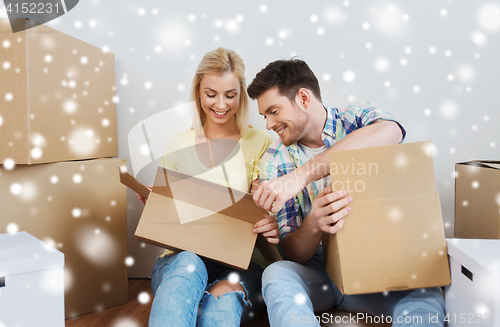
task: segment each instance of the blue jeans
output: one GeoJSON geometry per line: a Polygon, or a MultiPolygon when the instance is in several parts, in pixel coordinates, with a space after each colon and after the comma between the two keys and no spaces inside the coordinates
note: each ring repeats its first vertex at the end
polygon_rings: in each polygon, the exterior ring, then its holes
{"type": "Polygon", "coordinates": [[[289,261],[281,261],[273,263],[265,269],[262,278],[262,292],[267,308],[270,323],[272,327],[281,326],[292,326],[302,324],[308,324],[314,326],[320,326],[320,322],[331,322],[323,320],[323,315],[315,318],[314,312],[327,310],[333,307],[353,313],[352,317],[356,317],[358,312],[366,314],[381,318],[383,314],[386,322],[392,322],[394,326],[444,326],[444,299],[440,288],[434,288],[359,295],[342,295],[324,270],[322,247],[320,246],[317,253],[304,265],[289,261]],[[433,319],[429,322],[430,317],[437,316],[436,324],[433,319]]]}
{"type": "Polygon", "coordinates": [[[224,266],[210,262],[205,262],[193,252],[184,251],[177,254],[166,256],[158,260],[152,274],[152,287],[154,298],[150,314],[149,326],[173,326],[177,327],[212,326],[237,326],[249,320],[260,312],[264,305],[261,293],[261,278],[262,270],[260,266],[252,262],[250,266],[255,272],[230,269],[224,266]],[[217,298],[207,291],[211,285],[220,280],[233,279],[237,277],[247,296],[240,291],[225,294],[217,298]]]}

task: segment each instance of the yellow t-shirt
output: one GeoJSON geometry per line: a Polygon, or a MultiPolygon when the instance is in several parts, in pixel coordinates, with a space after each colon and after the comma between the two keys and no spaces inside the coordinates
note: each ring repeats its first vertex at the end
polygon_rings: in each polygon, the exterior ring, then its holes
{"type": "MultiPolygon", "coordinates": [[[[196,136],[194,130],[189,130],[181,132],[173,136],[169,142],[164,155],[161,160],[161,166],[174,170],[212,182],[233,188],[243,192],[248,192],[250,188],[251,182],[259,177],[259,163],[261,158],[272,142],[272,138],[265,132],[249,127],[246,133],[242,136],[238,142],[239,146],[235,146],[225,160],[214,168],[209,168],[202,163],[195,148],[196,142],[196,136]]],[[[261,253],[255,247],[251,260],[265,269],[266,262],[261,253]]],[[[175,252],[166,249],[161,257],[175,252]]]]}

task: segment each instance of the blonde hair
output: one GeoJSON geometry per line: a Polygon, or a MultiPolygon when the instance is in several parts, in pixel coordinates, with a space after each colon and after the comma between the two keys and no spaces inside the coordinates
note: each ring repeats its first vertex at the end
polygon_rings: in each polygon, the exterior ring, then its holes
{"type": "Polygon", "coordinates": [[[197,136],[204,136],[203,125],[206,119],[206,115],[201,106],[201,102],[198,93],[201,81],[205,74],[214,75],[222,75],[228,72],[234,73],[238,80],[240,85],[239,108],[235,115],[235,118],[242,138],[249,126],[248,104],[249,102],[246,88],[245,73],[245,65],[239,55],[233,51],[220,47],[217,49],[206,53],[199,64],[192,82],[191,93],[191,101],[195,102],[196,108],[192,114],[193,128],[197,136]]]}

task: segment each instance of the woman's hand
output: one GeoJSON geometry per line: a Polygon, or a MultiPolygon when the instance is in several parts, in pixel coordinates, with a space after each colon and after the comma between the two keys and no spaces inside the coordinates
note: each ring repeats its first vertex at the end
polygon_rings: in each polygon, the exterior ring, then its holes
{"type": "MultiPolygon", "coordinates": [[[[136,194],[137,196],[141,202],[145,205],[147,200],[148,199],[146,199],[142,196],[137,193],[136,194]]],[[[150,182],[147,186],[151,191],[152,189],[153,184],[151,183],[150,182]]]]}
{"type": "Polygon", "coordinates": [[[274,217],[268,214],[266,214],[264,218],[255,224],[253,232],[259,234],[257,233],[261,233],[266,238],[269,243],[275,244],[279,244],[279,226],[274,217]]]}

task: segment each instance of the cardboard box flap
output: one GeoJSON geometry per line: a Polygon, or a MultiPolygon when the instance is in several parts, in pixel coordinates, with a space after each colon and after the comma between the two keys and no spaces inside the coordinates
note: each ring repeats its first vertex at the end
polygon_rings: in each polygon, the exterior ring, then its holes
{"type": "Polygon", "coordinates": [[[134,191],[140,195],[147,199],[150,193],[150,190],[144,185],[139,182],[131,175],[128,172],[124,171],[120,168],[119,167],[120,182],[134,191]]]}
{"type": "Polygon", "coordinates": [[[162,167],[158,167],[158,173],[163,175],[165,179],[156,179],[153,190],[157,194],[174,199],[181,224],[201,219],[215,213],[219,213],[243,221],[254,224],[263,218],[266,212],[254,204],[251,194],[246,193],[195,177],[162,167]]]}
{"type": "Polygon", "coordinates": [[[345,189],[354,200],[382,198],[416,194],[430,194],[436,192],[432,154],[432,143],[428,141],[399,145],[393,145],[342,151],[329,153],[332,188],[335,191],[345,189]]]}
{"type": "Polygon", "coordinates": [[[0,267],[0,277],[26,273],[34,271],[49,269],[64,266],[64,254],[34,237],[26,232],[20,232],[13,234],[0,234],[0,261],[2,264],[0,267]],[[33,258],[36,258],[36,264],[34,264],[33,258]]]}
{"type": "Polygon", "coordinates": [[[480,160],[473,160],[473,161],[458,163],[458,165],[476,166],[479,167],[488,168],[499,169],[500,171],[500,161],[480,160]]]}
{"type": "Polygon", "coordinates": [[[454,259],[473,274],[472,278],[476,275],[484,281],[495,282],[500,274],[500,240],[467,239],[458,239],[446,239],[448,255],[454,259]]]}

